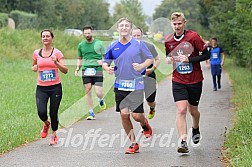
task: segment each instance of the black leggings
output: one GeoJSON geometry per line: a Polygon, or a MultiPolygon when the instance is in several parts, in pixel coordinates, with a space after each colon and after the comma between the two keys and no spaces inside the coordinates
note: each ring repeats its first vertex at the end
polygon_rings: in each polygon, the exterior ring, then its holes
{"type": "Polygon", "coordinates": [[[51,126],[53,131],[56,131],[58,128],[58,111],[59,107],[62,97],[62,89],[61,82],[60,84],[49,86],[41,86],[37,85],[36,94],[36,102],[37,106],[38,114],[40,118],[43,122],[48,120],[47,111],[47,106],[48,100],[50,97],[50,110],[51,126]]]}

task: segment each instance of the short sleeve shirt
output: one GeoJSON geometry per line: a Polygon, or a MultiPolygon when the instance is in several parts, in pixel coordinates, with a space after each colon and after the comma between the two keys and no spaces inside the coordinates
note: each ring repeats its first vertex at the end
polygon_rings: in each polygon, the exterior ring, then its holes
{"type": "MultiPolygon", "coordinates": [[[[175,40],[174,38],[174,34],[171,34],[166,37],[165,42],[166,55],[171,56],[177,56],[182,51],[184,55],[188,55],[190,57],[199,56],[199,53],[203,51],[207,46],[197,33],[193,31],[189,30],[185,31],[184,36],[183,38],[179,40],[175,40]]],[[[177,71],[175,63],[173,65],[173,69],[172,80],[179,83],[186,84],[194,84],[202,81],[203,80],[203,76],[200,64],[200,62],[193,62],[192,65],[192,72],[188,74],[182,74],[177,71]]]]}
{"type": "Polygon", "coordinates": [[[140,90],[144,88],[143,85],[143,77],[141,73],[141,71],[135,71],[132,64],[135,63],[139,63],[139,64],[143,63],[146,59],[152,59],[153,57],[151,53],[144,42],[136,39],[132,38],[128,43],[124,44],[121,43],[117,40],[110,44],[107,49],[106,53],[104,57],[104,62],[110,64],[111,64],[113,60],[115,65],[114,71],[115,69],[114,73],[116,78],[114,87],[117,88],[119,84],[120,80],[137,80],[136,83],[136,90],[140,90]]]}
{"type": "Polygon", "coordinates": [[[210,53],[211,51],[210,62],[212,65],[220,65],[222,61],[222,57],[221,53],[222,53],[224,52],[222,48],[223,47],[216,46],[218,47],[212,47],[210,53]]]}
{"type": "Polygon", "coordinates": [[[85,71],[86,68],[95,68],[98,70],[102,70],[101,64],[100,66],[97,61],[100,60],[102,60],[102,58],[105,53],[105,49],[103,45],[102,41],[95,39],[94,39],[92,43],[89,43],[85,41],[87,40],[82,41],[78,46],[78,56],[83,58],[84,62],[82,67],[85,71]]]}

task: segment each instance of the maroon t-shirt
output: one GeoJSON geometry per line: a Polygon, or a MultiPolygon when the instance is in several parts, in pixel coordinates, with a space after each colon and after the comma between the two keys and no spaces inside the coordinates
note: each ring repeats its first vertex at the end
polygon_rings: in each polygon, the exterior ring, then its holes
{"type": "MultiPolygon", "coordinates": [[[[166,55],[170,56],[174,58],[180,54],[187,55],[190,57],[199,56],[199,52],[202,52],[206,47],[205,43],[204,42],[196,32],[190,30],[186,30],[183,37],[182,35],[180,39],[174,39],[174,34],[171,34],[166,37],[165,40],[166,55]]],[[[188,63],[184,63],[174,62],[173,67],[172,81],[173,81],[184,84],[194,84],[202,81],[203,80],[203,76],[200,64],[200,62],[188,63]]]]}

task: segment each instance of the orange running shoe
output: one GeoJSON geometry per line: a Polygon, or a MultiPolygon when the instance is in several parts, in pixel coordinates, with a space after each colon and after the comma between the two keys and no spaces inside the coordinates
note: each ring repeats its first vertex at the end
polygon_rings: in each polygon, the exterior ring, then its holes
{"type": "Polygon", "coordinates": [[[132,143],[132,145],[126,150],[125,154],[132,154],[140,152],[139,151],[139,145],[136,143],[132,143]]]}
{"type": "Polygon", "coordinates": [[[43,129],[42,129],[40,134],[42,138],[46,138],[48,134],[48,131],[50,127],[50,122],[47,123],[49,124],[44,123],[43,129]]]}
{"type": "Polygon", "coordinates": [[[56,135],[54,136],[55,135],[51,136],[50,142],[49,145],[56,145],[58,142],[58,137],[56,135]]]}
{"type": "Polygon", "coordinates": [[[148,138],[152,136],[152,129],[148,122],[147,118],[145,121],[145,125],[142,126],[143,132],[145,137],[148,138]]]}

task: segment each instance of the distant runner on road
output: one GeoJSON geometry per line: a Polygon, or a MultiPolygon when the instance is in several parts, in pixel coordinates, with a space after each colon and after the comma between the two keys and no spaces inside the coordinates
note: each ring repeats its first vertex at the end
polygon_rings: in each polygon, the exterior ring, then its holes
{"type": "Polygon", "coordinates": [[[95,120],[95,115],[93,109],[92,88],[94,84],[95,91],[96,95],[99,99],[99,104],[101,109],[104,110],[106,109],[106,104],[103,98],[103,80],[102,59],[104,52],[105,54],[105,49],[103,46],[101,41],[94,38],[93,35],[93,27],[89,26],[84,26],[83,31],[83,33],[85,38],[78,46],[78,55],[77,66],[75,71],[75,75],[78,76],[78,73],[82,65],[82,78],[85,91],[87,104],[89,109],[89,114],[86,119],[89,120],[95,120]]]}
{"type": "Polygon", "coordinates": [[[224,66],[224,62],[225,56],[223,48],[218,45],[217,38],[211,38],[210,42],[211,46],[210,52],[211,52],[210,60],[206,61],[209,63],[207,64],[211,64],[211,71],[213,83],[213,91],[217,91],[217,87],[219,89],[221,89],[221,79],[222,67],[224,66]],[[217,79],[217,84],[216,81],[216,77],[217,79]]]}

